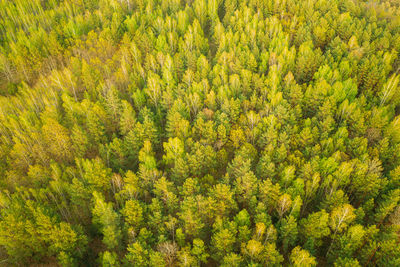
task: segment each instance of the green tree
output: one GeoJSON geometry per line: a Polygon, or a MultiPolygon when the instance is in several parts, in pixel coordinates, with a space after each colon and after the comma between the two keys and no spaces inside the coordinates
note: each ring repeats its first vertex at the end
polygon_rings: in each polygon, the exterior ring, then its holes
{"type": "Polygon", "coordinates": [[[300,230],[299,232],[303,237],[306,242],[306,248],[313,250],[317,248],[322,245],[322,239],[330,234],[330,230],[328,226],[329,220],[329,214],[324,210],[320,210],[322,211],[311,213],[307,218],[300,220],[300,230]]]}
{"type": "Polygon", "coordinates": [[[119,228],[119,216],[114,210],[111,202],[105,202],[103,196],[97,192],[93,192],[93,207],[92,211],[93,217],[93,224],[98,226],[98,230],[99,229],[103,236],[103,242],[109,250],[110,249],[116,248],[119,246],[121,238],[121,232],[119,228]]]}

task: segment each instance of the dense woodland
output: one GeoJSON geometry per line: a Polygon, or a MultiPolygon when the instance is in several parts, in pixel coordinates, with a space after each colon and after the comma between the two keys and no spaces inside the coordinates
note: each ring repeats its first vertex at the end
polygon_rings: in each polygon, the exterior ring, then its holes
{"type": "Polygon", "coordinates": [[[400,266],[400,2],[396,0],[31,0],[0,0],[0,265],[5,266],[166,266],[400,266]]]}

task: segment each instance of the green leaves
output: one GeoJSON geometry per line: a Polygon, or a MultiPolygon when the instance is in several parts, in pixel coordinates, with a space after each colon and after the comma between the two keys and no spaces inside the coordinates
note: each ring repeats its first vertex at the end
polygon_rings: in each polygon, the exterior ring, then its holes
{"type": "Polygon", "coordinates": [[[121,232],[119,228],[119,215],[113,210],[112,203],[105,202],[103,196],[97,192],[93,192],[93,207],[92,211],[93,217],[93,222],[99,229],[103,236],[103,242],[105,246],[109,249],[113,249],[119,246],[121,237],[121,232]]]}
{"type": "Polygon", "coordinates": [[[27,262],[31,257],[35,257],[39,259],[49,256],[55,256],[63,258],[66,261],[73,263],[76,259],[81,257],[87,242],[86,236],[81,233],[81,229],[74,230],[69,223],[62,222],[55,216],[53,211],[42,205],[31,200],[23,202],[15,196],[8,209],[2,211],[2,220],[0,223],[0,243],[6,250],[9,256],[9,261],[17,263],[27,262]]]}
{"type": "Polygon", "coordinates": [[[182,156],[185,150],[184,147],[183,143],[179,138],[175,137],[176,138],[169,138],[168,142],[164,143],[164,146],[165,154],[163,157],[163,158],[168,164],[176,162],[176,160],[182,156]]]}
{"type": "Polygon", "coordinates": [[[300,233],[303,237],[306,243],[307,248],[313,250],[317,248],[322,245],[322,238],[329,236],[331,232],[328,225],[329,221],[329,214],[325,210],[321,210],[321,211],[310,214],[307,218],[300,220],[300,233]]]}
{"type": "Polygon", "coordinates": [[[321,265],[344,266],[397,266],[400,253],[398,244],[400,167],[399,66],[399,7],[393,0],[365,1],[339,0],[298,1],[178,0],[71,0],[0,1],[0,242],[3,265],[29,265],[178,266],[310,266],[321,265]]]}

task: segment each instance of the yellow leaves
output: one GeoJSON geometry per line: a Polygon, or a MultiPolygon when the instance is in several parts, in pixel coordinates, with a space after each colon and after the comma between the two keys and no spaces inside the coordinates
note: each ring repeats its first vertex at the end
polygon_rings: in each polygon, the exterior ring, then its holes
{"type": "Polygon", "coordinates": [[[207,17],[206,14],[208,13],[207,10],[207,1],[205,0],[195,0],[193,4],[194,12],[201,25],[204,27],[206,22],[207,17]]]}
{"type": "Polygon", "coordinates": [[[328,37],[329,23],[323,18],[321,18],[319,22],[313,30],[313,31],[315,38],[316,46],[319,47],[324,47],[328,40],[329,42],[329,35],[328,37]]]}
{"type": "Polygon", "coordinates": [[[139,185],[139,180],[135,173],[131,172],[133,171],[128,171],[123,179],[124,181],[124,185],[123,189],[119,194],[127,195],[126,196],[126,198],[136,198],[139,193],[140,190],[139,185]]]}
{"type": "Polygon", "coordinates": [[[195,93],[194,94],[190,94],[186,97],[187,103],[190,108],[191,112],[194,115],[192,116],[196,116],[198,112],[202,105],[202,101],[199,95],[200,94],[195,93]]]}
{"type": "Polygon", "coordinates": [[[168,114],[167,119],[167,125],[166,129],[168,134],[168,137],[176,137],[182,139],[180,140],[184,140],[190,135],[191,131],[190,124],[188,120],[184,119],[180,113],[178,112],[172,112],[168,114]]]}
{"type": "Polygon", "coordinates": [[[278,213],[280,218],[290,209],[292,205],[292,201],[291,196],[287,194],[283,194],[279,199],[277,203],[276,209],[278,213]]]}
{"type": "Polygon", "coordinates": [[[40,257],[52,255],[56,255],[60,253],[72,253],[77,247],[84,249],[86,242],[86,238],[78,232],[72,229],[70,224],[64,222],[60,222],[58,218],[49,212],[48,207],[45,208],[36,202],[31,200],[21,202],[14,198],[13,202],[6,213],[2,213],[2,220],[0,223],[0,243],[7,251],[10,256],[16,257],[21,262],[23,262],[33,255],[40,257]]]}
{"type": "Polygon", "coordinates": [[[263,249],[263,244],[262,246],[261,242],[254,240],[250,240],[244,248],[244,253],[248,255],[251,259],[255,258],[259,256],[263,249]]]}
{"type": "Polygon", "coordinates": [[[348,45],[350,50],[353,50],[359,47],[357,39],[357,37],[353,35],[350,39],[349,38],[348,45]]]}
{"type": "Polygon", "coordinates": [[[235,74],[231,75],[229,77],[230,90],[231,89],[234,95],[239,95],[240,93],[241,88],[241,84],[239,75],[235,74]]]}
{"type": "Polygon", "coordinates": [[[400,76],[395,74],[393,74],[384,85],[383,89],[380,93],[380,106],[385,105],[385,103],[391,101],[392,99],[398,101],[400,98],[399,86],[400,76]]]}
{"type": "MultiPolygon", "coordinates": [[[[396,173],[398,144],[400,140],[400,117],[395,117],[400,99],[398,93],[400,76],[396,73],[398,48],[395,23],[381,20],[370,12],[364,12],[351,1],[306,1],[305,7],[293,0],[257,1],[181,0],[111,0],[71,1],[58,9],[58,1],[33,0],[34,4],[49,3],[44,12],[54,13],[56,19],[43,17],[47,29],[31,29],[32,34],[12,32],[5,37],[15,40],[0,58],[0,74],[18,95],[0,100],[1,155],[0,174],[4,174],[4,186],[41,187],[34,197],[43,200],[66,220],[76,221],[94,216],[102,225],[100,230],[109,246],[119,245],[118,230],[127,230],[129,247],[126,261],[138,265],[154,264],[154,257],[164,255],[171,264],[198,265],[243,263],[262,266],[280,263],[275,241],[284,256],[286,265],[313,266],[317,261],[300,246],[289,252],[298,242],[320,257],[332,241],[335,250],[344,243],[335,233],[349,233],[357,211],[347,203],[362,204],[364,215],[397,222],[397,200],[379,206],[383,190],[397,188],[400,179],[396,173]],[[192,259],[190,241],[195,237],[204,238],[198,245],[213,256],[211,260],[192,259]],[[32,88],[19,82],[24,77],[32,82],[38,69],[49,66],[51,75],[43,75],[32,88]],[[48,186],[50,160],[55,160],[59,169],[48,186]],[[245,224],[233,218],[239,208],[248,210],[245,224]],[[79,207],[89,209],[92,191],[102,192],[95,195],[93,215],[79,207]],[[53,106],[51,115],[41,113],[53,106]],[[132,244],[129,234],[139,242],[132,244]]],[[[22,31],[27,31],[30,24],[41,28],[33,17],[22,18],[22,31]]],[[[126,242],[111,252],[122,264],[126,242]]],[[[13,201],[11,195],[0,195],[2,213],[13,201]]],[[[73,239],[66,226],[60,226],[59,238],[73,239]]],[[[17,11],[6,23],[6,29],[18,22],[17,11]]],[[[35,234],[35,224],[26,222],[27,229],[35,234]]],[[[1,6],[12,6],[0,0],[0,14],[7,15],[1,6]]],[[[323,264],[334,265],[328,254],[323,264]]],[[[87,231],[95,238],[100,234],[87,231]]],[[[23,0],[16,0],[22,8],[23,0]]]]}
{"type": "Polygon", "coordinates": [[[245,142],[245,135],[241,127],[240,128],[239,126],[234,129],[231,130],[230,135],[230,139],[232,142],[233,147],[237,149],[238,148],[242,145],[241,144],[245,142]]]}
{"type": "MultiPolygon", "coordinates": [[[[59,225],[54,227],[51,233],[51,235],[49,235],[50,240],[50,248],[54,250],[55,251],[61,251],[63,250],[68,251],[72,251],[75,245],[76,247],[78,238],[78,236],[76,232],[72,230],[70,224],[63,222],[62,221],[59,225]]],[[[48,229],[45,229],[46,232],[48,232],[48,229]]]]}
{"type": "Polygon", "coordinates": [[[226,255],[227,252],[231,252],[233,248],[233,244],[235,243],[235,238],[234,234],[229,231],[229,229],[222,229],[215,234],[213,235],[212,240],[213,246],[217,249],[217,253],[219,254],[226,255]]]}
{"type": "Polygon", "coordinates": [[[266,230],[266,227],[264,223],[260,222],[258,223],[256,223],[254,237],[252,238],[258,241],[261,240],[266,230]]]}
{"type": "Polygon", "coordinates": [[[177,197],[176,196],[171,190],[173,187],[173,183],[169,181],[163,176],[158,180],[155,182],[154,187],[154,191],[157,196],[158,196],[170,207],[177,201],[177,197]]]}
{"type": "Polygon", "coordinates": [[[278,93],[274,94],[271,93],[270,97],[271,105],[272,107],[276,107],[283,99],[283,97],[282,92],[276,92],[278,93]]]}
{"type": "Polygon", "coordinates": [[[48,118],[44,120],[44,124],[42,127],[42,133],[49,151],[56,160],[70,162],[73,158],[73,154],[71,148],[72,144],[69,135],[68,130],[57,122],[56,119],[48,118]]]}
{"type": "Polygon", "coordinates": [[[312,196],[316,191],[319,187],[320,179],[321,181],[320,174],[318,173],[314,173],[312,177],[311,176],[311,180],[307,180],[306,182],[305,191],[306,198],[308,198],[312,196]]]}
{"type": "Polygon", "coordinates": [[[303,129],[300,133],[297,141],[301,146],[305,148],[313,144],[314,142],[313,130],[309,127],[305,127],[307,128],[303,128],[303,129]]]}
{"type": "Polygon", "coordinates": [[[399,142],[400,140],[400,116],[396,116],[388,126],[387,125],[386,131],[386,135],[392,137],[395,142],[399,142]]]}
{"type": "Polygon", "coordinates": [[[292,250],[290,257],[290,261],[294,267],[309,267],[316,266],[317,264],[316,260],[307,250],[303,250],[299,245],[292,250]]]}
{"type": "Polygon", "coordinates": [[[253,131],[257,126],[261,119],[259,114],[256,113],[252,110],[246,114],[247,120],[248,130],[250,131],[246,131],[246,133],[249,139],[253,142],[256,136],[257,133],[258,135],[258,131],[255,130],[253,131]]]}
{"type": "Polygon", "coordinates": [[[330,230],[328,226],[329,218],[329,214],[324,210],[320,210],[322,211],[315,212],[309,215],[306,219],[302,219],[300,222],[302,230],[302,234],[306,237],[308,238],[317,240],[329,235],[330,234],[330,230]]]}
{"type": "Polygon", "coordinates": [[[265,179],[262,183],[259,189],[260,191],[262,201],[266,204],[268,208],[275,207],[277,204],[279,198],[280,192],[280,187],[278,183],[274,185],[270,179],[265,179]]]}
{"type": "Polygon", "coordinates": [[[147,82],[147,86],[145,90],[146,93],[148,97],[149,97],[152,104],[157,107],[161,97],[161,81],[160,77],[156,74],[154,74],[150,73],[147,82]]]}
{"type": "Polygon", "coordinates": [[[173,138],[169,138],[168,141],[169,142],[164,142],[164,147],[165,155],[163,155],[163,159],[168,163],[170,163],[175,162],[178,158],[182,156],[184,152],[184,145],[182,141],[177,137],[173,138]]]}
{"type": "Polygon", "coordinates": [[[345,99],[338,109],[337,114],[337,116],[341,119],[345,119],[350,116],[354,113],[357,107],[357,104],[354,102],[349,103],[348,99],[345,99]]]}
{"type": "Polygon", "coordinates": [[[100,157],[92,160],[86,159],[77,159],[76,162],[77,167],[86,183],[88,183],[96,188],[100,190],[106,191],[110,188],[111,184],[110,182],[111,178],[111,170],[105,166],[100,157]]]}
{"type": "Polygon", "coordinates": [[[216,184],[212,189],[210,194],[215,202],[216,203],[214,208],[215,210],[215,214],[222,215],[228,215],[231,211],[236,209],[237,207],[234,197],[233,192],[231,191],[229,186],[225,184],[216,184]]]}
{"type": "Polygon", "coordinates": [[[143,219],[142,215],[143,211],[141,206],[137,200],[129,200],[125,202],[125,206],[122,212],[125,218],[126,223],[127,223],[135,228],[134,229],[138,230],[140,229],[140,225],[143,219]]]}
{"type": "Polygon", "coordinates": [[[339,233],[349,225],[356,217],[354,213],[354,207],[349,204],[345,204],[340,206],[333,209],[330,215],[330,219],[329,224],[331,228],[335,233],[339,232],[339,233]]]}

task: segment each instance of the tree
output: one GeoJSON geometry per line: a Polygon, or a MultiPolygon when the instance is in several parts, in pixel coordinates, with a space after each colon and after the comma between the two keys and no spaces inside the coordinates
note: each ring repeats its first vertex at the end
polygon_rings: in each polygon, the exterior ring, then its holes
{"type": "Polygon", "coordinates": [[[300,233],[303,237],[305,239],[307,248],[314,249],[319,247],[322,243],[322,239],[330,234],[330,230],[328,226],[329,220],[329,214],[324,210],[320,210],[322,211],[311,213],[307,218],[300,220],[300,233]]]}
{"type": "Polygon", "coordinates": [[[310,81],[314,73],[318,68],[321,62],[321,50],[317,49],[313,51],[313,45],[309,42],[301,44],[299,50],[299,54],[296,61],[295,73],[295,77],[298,82],[302,83],[310,81]]]}
{"type": "MultiPolygon", "coordinates": [[[[274,185],[270,179],[265,179],[267,180],[264,180],[260,188],[260,196],[263,201],[268,209],[272,211],[273,208],[278,206],[278,201],[280,193],[280,187],[278,183],[274,185]]],[[[289,200],[290,196],[287,195],[281,199],[286,201],[281,204],[285,204],[285,206],[281,207],[284,210],[280,209],[284,212],[287,207],[287,201],[289,200]]]]}
{"type": "Polygon", "coordinates": [[[101,265],[104,267],[119,266],[119,264],[117,256],[115,252],[113,252],[105,251],[101,256],[101,265]]]}
{"type": "Polygon", "coordinates": [[[51,118],[47,118],[44,122],[42,129],[43,135],[49,151],[53,158],[60,162],[71,162],[73,158],[73,154],[71,140],[68,132],[66,128],[61,125],[55,120],[51,118]]]}
{"type": "Polygon", "coordinates": [[[174,263],[176,259],[178,249],[176,243],[170,242],[165,242],[158,245],[158,250],[164,257],[165,263],[166,261],[167,266],[172,266],[174,263]]]}
{"type": "Polygon", "coordinates": [[[175,163],[179,157],[182,157],[185,151],[184,148],[183,143],[179,138],[175,137],[176,138],[169,138],[168,142],[164,143],[164,146],[165,154],[163,158],[166,162],[168,164],[175,163]]]}
{"type": "Polygon", "coordinates": [[[349,224],[355,219],[354,208],[349,204],[345,204],[332,210],[331,214],[330,215],[330,226],[333,232],[334,232],[334,236],[339,232],[343,231],[347,226],[349,224]]]}
{"type": "Polygon", "coordinates": [[[92,210],[93,218],[93,224],[97,225],[100,231],[103,235],[103,242],[107,247],[108,249],[112,249],[118,247],[120,243],[121,236],[121,232],[119,228],[119,218],[118,214],[114,211],[111,203],[105,202],[103,196],[97,192],[93,192],[93,203],[94,205],[92,210]]]}
{"type": "Polygon", "coordinates": [[[243,253],[243,254],[247,255],[250,259],[251,262],[253,262],[253,260],[261,260],[261,253],[263,249],[263,248],[262,244],[258,241],[252,240],[251,239],[243,249],[242,247],[243,253]]]}
{"type": "Polygon", "coordinates": [[[153,105],[157,108],[159,104],[161,96],[161,88],[162,90],[161,80],[159,76],[158,75],[151,72],[148,76],[147,85],[148,83],[148,85],[145,91],[150,100],[153,105]]]}
{"type": "Polygon", "coordinates": [[[93,160],[85,159],[77,159],[76,162],[78,168],[81,173],[83,180],[90,185],[94,187],[94,188],[103,192],[107,192],[110,188],[111,184],[110,182],[111,170],[104,165],[100,158],[97,158],[93,160]]]}
{"type": "Polygon", "coordinates": [[[83,229],[73,229],[69,223],[62,222],[46,207],[31,200],[25,201],[15,194],[10,201],[8,210],[2,210],[2,220],[0,223],[0,243],[6,250],[10,257],[9,260],[16,263],[21,262],[26,262],[31,257],[36,257],[40,259],[49,255],[58,257],[60,265],[75,264],[75,259],[79,258],[83,255],[84,249],[87,243],[87,237],[80,231],[83,229]]]}
{"type": "Polygon", "coordinates": [[[292,205],[292,201],[290,195],[286,194],[284,194],[279,198],[276,209],[280,219],[281,219],[284,214],[289,210],[292,205]]]}
{"type": "Polygon", "coordinates": [[[332,249],[328,253],[328,259],[332,262],[340,262],[342,261],[337,259],[341,259],[351,259],[354,253],[363,245],[367,232],[361,225],[356,225],[349,227],[345,234],[339,237],[333,241],[332,249]]]}
{"type": "Polygon", "coordinates": [[[241,256],[237,254],[233,253],[231,253],[223,257],[223,262],[222,266],[240,266],[240,263],[244,261],[243,260],[241,256]]]}
{"type": "Polygon", "coordinates": [[[189,0],[76,0],[70,1],[14,0],[0,2],[0,260],[3,265],[51,265],[72,266],[93,264],[112,266],[314,266],[399,266],[400,168],[400,74],[400,7],[395,0],[363,1],[337,0],[329,1],[189,0]]]}
{"type": "Polygon", "coordinates": [[[389,214],[393,212],[400,200],[400,190],[396,189],[389,192],[388,193],[380,203],[380,204],[375,214],[375,220],[379,225],[386,219],[389,214]]]}
{"type": "Polygon", "coordinates": [[[233,251],[234,247],[233,247],[236,240],[235,235],[231,233],[229,229],[222,229],[215,233],[212,237],[212,247],[215,252],[214,256],[217,260],[221,259],[233,251]]]}
{"type": "Polygon", "coordinates": [[[192,266],[196,265],[196,260],[191,254],[189,249],[187,248],[183,248],[176,254],[178,254],[177,256],[181,266],[192,266]]]}
{"type": "Polygon", "coordinates": [[[148,252],[140,243],[136,242],[134,243],[129,245],[127,249],[128,252],[125,256],[124,261],[128,264],[129,264],[133,266],[142,266],[148,262],[148,252]]]}
{"type": "Polygon", "coordinates": [[[167,178],[163,177],[162,177],[158,180],[157,180],[154,186],[154,192],[164,203],[168,209],[172,210],[176,207],[177,201],[178,200],[174,192],[173,183],[165,179],[167,178]]]}
{"type": "Polygon", "coordinates": [[[193,255],[196,257],[198,265],[200,266],[201,262],[206,263],[209,256],[205,249],[205,247],[204,242],[200,239],[194,239],[193,242],[193,246],[191,251],[192,255],[193,255]]]}
{"type": "Polygon", "coordinates": [[[293,249],[290,256],[290,260],[294,267],[295,266],[315,266],[318,264],[317,263],[314,257],[313,258],[307,250],[300,249],[302,248],[298,246],[293,249]]]}
{"type": "Polygon", "coordinates": [[[327,254],[329,254],[329,252],[336,237],[336,234],[342,232],[347,226],[349,224],[354,220],[356,216],[354,213],[354,207],[349,204],[344,204],[344,205],[337,207],[333,209],[330,215],[330,226],[333,232],[332,242],[328,250],[327,254]]]}
{"type": "Polygon", "coordinates": [[[227,216],[237,209],[237,205],[233,197],[233,193],[228,185],[224,184],[217,184],[211,189],[210,194],[211,198],[215,201],[214,209],[215,209],[216,214],[219,214],[223,216],[227,216]]]}
{"type": "Polygon", "coordinates": [[[282,240],[282,245],[285,252],[288,248],[296,243],[297,239],[298,232],[296,219],[292,216],[287,217],[289,218],[284,218],[281,225],[280,230],[280,236],[281,236],[280,240],[282,240]]]}
{"type": "Polygon", "coordinates": [[[138,231],[141,227],[141,226],[143,219],[143,212],[142,208],[140,204],[137,200],[128,200],[125,202],[125,206],[123,210],[123,214],[125,218],[125,222],[134,229],[133,230],[133,231],[138,232],[138,231]]]}

